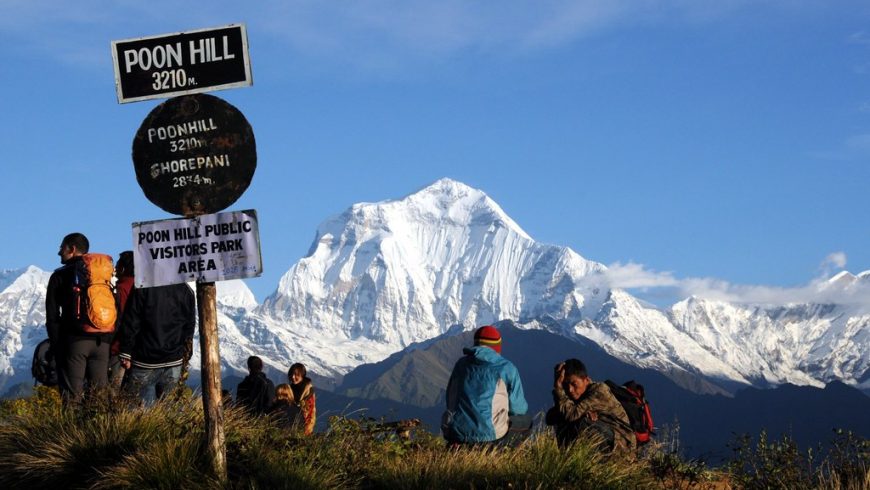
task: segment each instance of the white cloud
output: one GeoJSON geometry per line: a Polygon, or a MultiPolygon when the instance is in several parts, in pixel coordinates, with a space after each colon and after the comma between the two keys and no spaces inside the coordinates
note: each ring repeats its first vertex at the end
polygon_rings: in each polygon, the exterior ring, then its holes
{"type": "Polygon", "coordinates": [[[632,262],[625,264],[617,263],[609,265],[605,276],[610,287],[625,288],[639,288],[670,287],[679,286],[679,281],[669,272],[659,272],[647,269],[643,265],[632,262]]]}
{"type": "Polygon", "coordinates": [[[821,265],[822,270],[826,270],[832,266],[836,268],[841,269],[845,267],[847,263],[847,257],[845,253],[840,251],[829,254],[824,260],[821,265]]]}
{"type": "Polygon", "coordinates": [[[750,3],[742,0],[505,0],[496,2],[460,0],[358,0],[351,2],[328,2],[309,0],[266,1],[241,3],[222,0],[179,2],[156,0],[148,2],[83,0],[73,3],[60,1],[0,0],[0,34],[12,35],[28,44],[56,46],[61,39],[70,50],[97,49],[104,55],[107,46],[92,46],[96,38],[105,37],[105,41],[239,22],[247,23],[252,45],[275,42],[296,55],[320,61],[359,66],[394,66],[468,53],[520,53],[560,46],[603,31],[641,23],[692,23],[717,21],[750,3]]]}
{"type": "MultiPolygon", "coordinates": [[[[624,264],[616,263],[609,266],[603,277],[608,287],[643,291],[647,297],[666,298],[674,302],[690,296],[741,304],[781,305],[800,303],[816,303],[821,304],[834,303],[861,306],[870,308],[870,279],[841,283],[833,283],[829,281],[830,274],[812,280],[807,284],[795,287],[782,287],[762,285],[741,285],[714,278],[677,278],[670,272],[660,272],[648,269],[641,264],[633,263],[624,264]]],[[[836,252],[827,256],[822,263],[829,273],[831,266],[841,269],[846,265],[846,253],[836,252]]]]}
{"type": "MultiPolygon", "coordinates": [[[[837,148],[815,152],[813,156],[827,160],[850,160],[867,158],[870,154],[870,133],[853,134],[847,137],[841,142],[837,148]]],[[[858,110],[864,112],[870,112],[870,103],[860,104],[858,110]]]]}
{"type": "Polygon", "coordinates": [[[865,31],[858,31],[853,33],[849,36],[848,40],[850,44],[854,44],[866,46],[870,46],[870,35],[865,31]]]}

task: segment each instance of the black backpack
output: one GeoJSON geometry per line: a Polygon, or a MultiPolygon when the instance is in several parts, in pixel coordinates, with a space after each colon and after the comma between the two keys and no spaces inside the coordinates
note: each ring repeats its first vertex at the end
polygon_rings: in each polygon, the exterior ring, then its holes
{"type": "Polygon", "coordinates": [[[58,377],[55,360],[51,348],[50,340],[46,339],[38,343],[34,351],[32,363],[32,375],[35,380],[34,386],[38,383],[47,386],[56,386],[58,383],[58,377]]]}
{"type": "Polygon", "coordinates": [[[614,382],[610,380],[606,380],[605,382],[615,397],[623,407],[628,416],[630,425],[636,436],[636,441],[639,446],[647,443],[654,434],[654,427],[649,404],[646,400],[643,386],[631,380],[626,382],[622,385],[618,385],[614,382]]]}

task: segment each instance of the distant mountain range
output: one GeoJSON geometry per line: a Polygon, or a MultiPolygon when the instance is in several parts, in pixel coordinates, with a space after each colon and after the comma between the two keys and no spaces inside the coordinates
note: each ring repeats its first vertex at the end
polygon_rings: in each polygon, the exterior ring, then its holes
{"type": "MultiPolygon", "coordinates": [[[[552,405],[553,365],[571,357],[583,359],[594,381],[611,379],[619,383],[634,380],[644,385],[660,438],[679,436],[681,448],[688,455],[717,461],[730,456],[728,446],[738,434],[758,435],[765,428],[773,440],[786,433],[804,448],[832,440],[835,429],[850,430],[858,434],[870,435],[870,397],[837,381],[823,388],[782,385],[775,389],[745,388],[732,397],[720,395],[700,395],[684,388],[655,370],[639,368],[618,360],[593,343],[572,340],[541,330],[524,330],[507,321],[496,324],[503,336],[503,354],[518,367],[531,414],[540,414],[552,405]]],[[[396,418],[417,416],[437,432],[440,415],[444,408],[445,387],[453,366],[462,355],[462,348],[473,344],[473,332],[465,332],[457,335],[445,335],[395,354],[378,363],[361,366],[347,374],[337,393],[344,396],[337,406],[327,400],[323,409],[341,412],[347,399],[364,398],[369,402],[357,400],[350,406],[370,406],[369,414],[391,415],[396,418]]]]}
{"type": "MultiPolygon", "coordinates": [[[[607,266],[585,259],[569,248],[536,242],[483,192],[444,178],[400,200],[356,204],[320,225],[310,250],[281,279],[275,292],[259,305],[242,281],[218,283],[221,352],[226,375],[242,374],[247,356],[259,354],[275,373],[284,373],[291,362],[306,363],[322,385],[337,383],[359,366],[379,362],[413,345],[501,320],[512,320],[519,328],[541,330],[598,348],[628,365],[658,371],[691,392],[732,394],[741,387],[769,387],[787,383],[818,387],[836,381],[870,391],[870,313],[862,306],[836,298],[855,297],[855,291],[870,290],[870,272],[854,275],[843,272],[821,285],[829,290],[824,304],[798,302],[781,305],[735,304],[694,296],[663,310],[641,302],[623,289],[610,287],[607,266]]],[[[0,274],[0,387],[28,379],[33,346],[44,336],[44,292],[48,273],[31,267],[0,274]]],[[[423,381],[406,380],[420,403],[433,395],[423,381]]],[[[367,384],[354,387],[361,397],[374,388],[367,384]]]]}

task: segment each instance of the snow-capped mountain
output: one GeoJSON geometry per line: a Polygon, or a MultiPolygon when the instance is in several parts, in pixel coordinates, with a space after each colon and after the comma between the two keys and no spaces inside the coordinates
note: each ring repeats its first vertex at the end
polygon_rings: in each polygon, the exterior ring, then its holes
{"type": "MultiPolygon", "coordinates": [[[[30,371],[33,353],[37,344],[47,337],[45,326],[45,292],[51,273],[30,265],[27,269],[0,271],[0,318],[0,390],[16,382],[32,382],[30,371]]],[[[218,313],[221,347],[228,354],[222,357],[224,367],[228,372],[244,371],[246,358],[257,352],[258,346],[239,332],[236,326],[247,310],[258,306],[254,295],[241,280],[222,281],[217,288],[218,313]]],[[[199,366],[199,352],[195,347],[193,366],[199,366]]]]}
{"type": "Polygon", "coordinates": [[[328,220],[319,227],[311,251],[283,276],[277,289],[256,312],[257,320],[269,325],[269,330],[285,338],[292,336],[310,349],[324,349],[315,357],[330,360],[330,371],[342,373],[363,362],[374,362],[411,344],[440,335],[458,323],[468,328],[503,318],[530,319],[549,314],[573,323],[599,310],[605,294],[579,279],[606,269],[601,264],[585,260],[568,248],[536,243],[484,193],[446,178],[401,200],[354,205],[344,213],[328,220]]]}
{"type": "MultiPolygon", "coordinates": [[[[297,262],[281,279],[276,291],[259,306],[241,280],[218,283],[219,327],[224,373],[243,373],[247,356],[259,354],[272,369],[283,373],[292,362],[302,362],[318,375],[338,378],[358,365],[379,361],[404,348],[451,331],[466,330],[502,319],[514,320],[526,328],[541,328],[586,342],[594,342],[610,354],[633,365],[660,370],[687,387],[703,392],[729,390],[736,385],[768,386],[787,382],[813,386],[836,380],[870,389],[870,358],[868,336],[870,316],[854,299],[870,289],[870,271],[857,275],[841,273],[819,286],[824,289],[825,304],[797,303],[784,306],[733,304],[693,296],[665,310],[645,304],[622,289],[610,289],[606,266],[584,258],[568,248],[536,242],[485,193],[447,178],[399,200],[357,204],[320,225],[308,255],[297,262]]],[[[30,324],[15,322],[4,324],[2,361],[16,371],[27,364],[33,347],[20,341],[22,330],[40,327],[44,285],[26,296],[17,285],[26,274],[2,273],[0,283],[10,282],[3,292],[3,314],[12,309],[33,312],[30,324]]],[[[47,274],[36,269],[30,275],[44,281],[47,274]]]]}
{"type": "Polygon", "coordinates": [[[30,365],[34,348],[45,336],[45,293],[50,273],[43,271],[36,267],[31,266],[25,269],[0,271],[0,286],[4,286],[0,293],[0,388],[6,381],[16,377],[30,377],[30,365]]]}
{"type": "MultiPolygon", "coordinates": [[[[357,364],[376,361],[411,344],[437,336],[460,324],[464,330],[500,319],[512,319],[530,328],[544,328],[571,337],[591,340],[616,357],[639,366],[658,369],[699,391],[717,391],[698,381],[700,376],[726,387],[785,383],[818,385],[836,379],[859,385],[866,382],[867,348],[853,349],[865,336],[867,317],[840,307],[797,305],[783,309],[723,304],[728,322],[710,323],[717,315],[686,315],[687,305],[703,301],[696,297],[663,311],[644,304],[623,290],[607,288],[606,266],[586,259],[567,248],[535,242],[483,192],[445,178],[400,200],[357,204],[320,225],[309,253],[284,275],[277,290],[249,318],[252,328],[273,333],[285,352],[295,351],[325,374],[341,374],[357,364]],[[785,335],[810,325],[817,331],[825,333],[817,345],[784,341],[785,335]],[[795,314],[801,317],[802,325],[794,324],[795,314]],[[742,328],[728,328],[732,324],[742,322],[742,328]]],[[[829,287],[842,289],[867,278],[867,273],[857,276],[841,274],[831,279],[829,287]]]]}
{"type": "MultiPolygon", "coordinates": [[[[705,350],[717,353],[726,364],[737,367],[745,378],[760,386],[785,383],[820,386],[829,381],[838,380],[866,390],[870,387],[870,313],[866,306],[847,303],[768,305],[739,305],[695,297],[691,297],[674,305],[668,312],[672,322],[705,350]]],[[[870,273],[865,272],[857,276],[844,271],[818,287],[832,289],[846,300],[859,288],[866,294],[870,294],[870,273]]]]}

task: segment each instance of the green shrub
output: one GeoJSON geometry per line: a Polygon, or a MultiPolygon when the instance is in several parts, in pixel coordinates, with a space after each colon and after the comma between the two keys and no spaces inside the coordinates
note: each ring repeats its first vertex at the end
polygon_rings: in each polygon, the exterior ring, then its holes
{"type": "Polygon", "coordinates": [[[803,488],[870,489],[870,441],[849,432],[838,430],[829,448],[824,450],[820,447],[801,451],[791,436],[785,435],[778,441],[769,441],[765,431],[761,432],[754,446],[749,435],[739,436],[732,448],[735,454],[727,467],[734,482],[747,489],[784,489],[803,488]]]}
{"type": "Polygon", "coordinates": [[[826,459],[822,464],[819,472],[822,487],[834,489],[870,489],[870,440],[858,436],[850,431],[835,430],[835,436],[826,459]]]}

